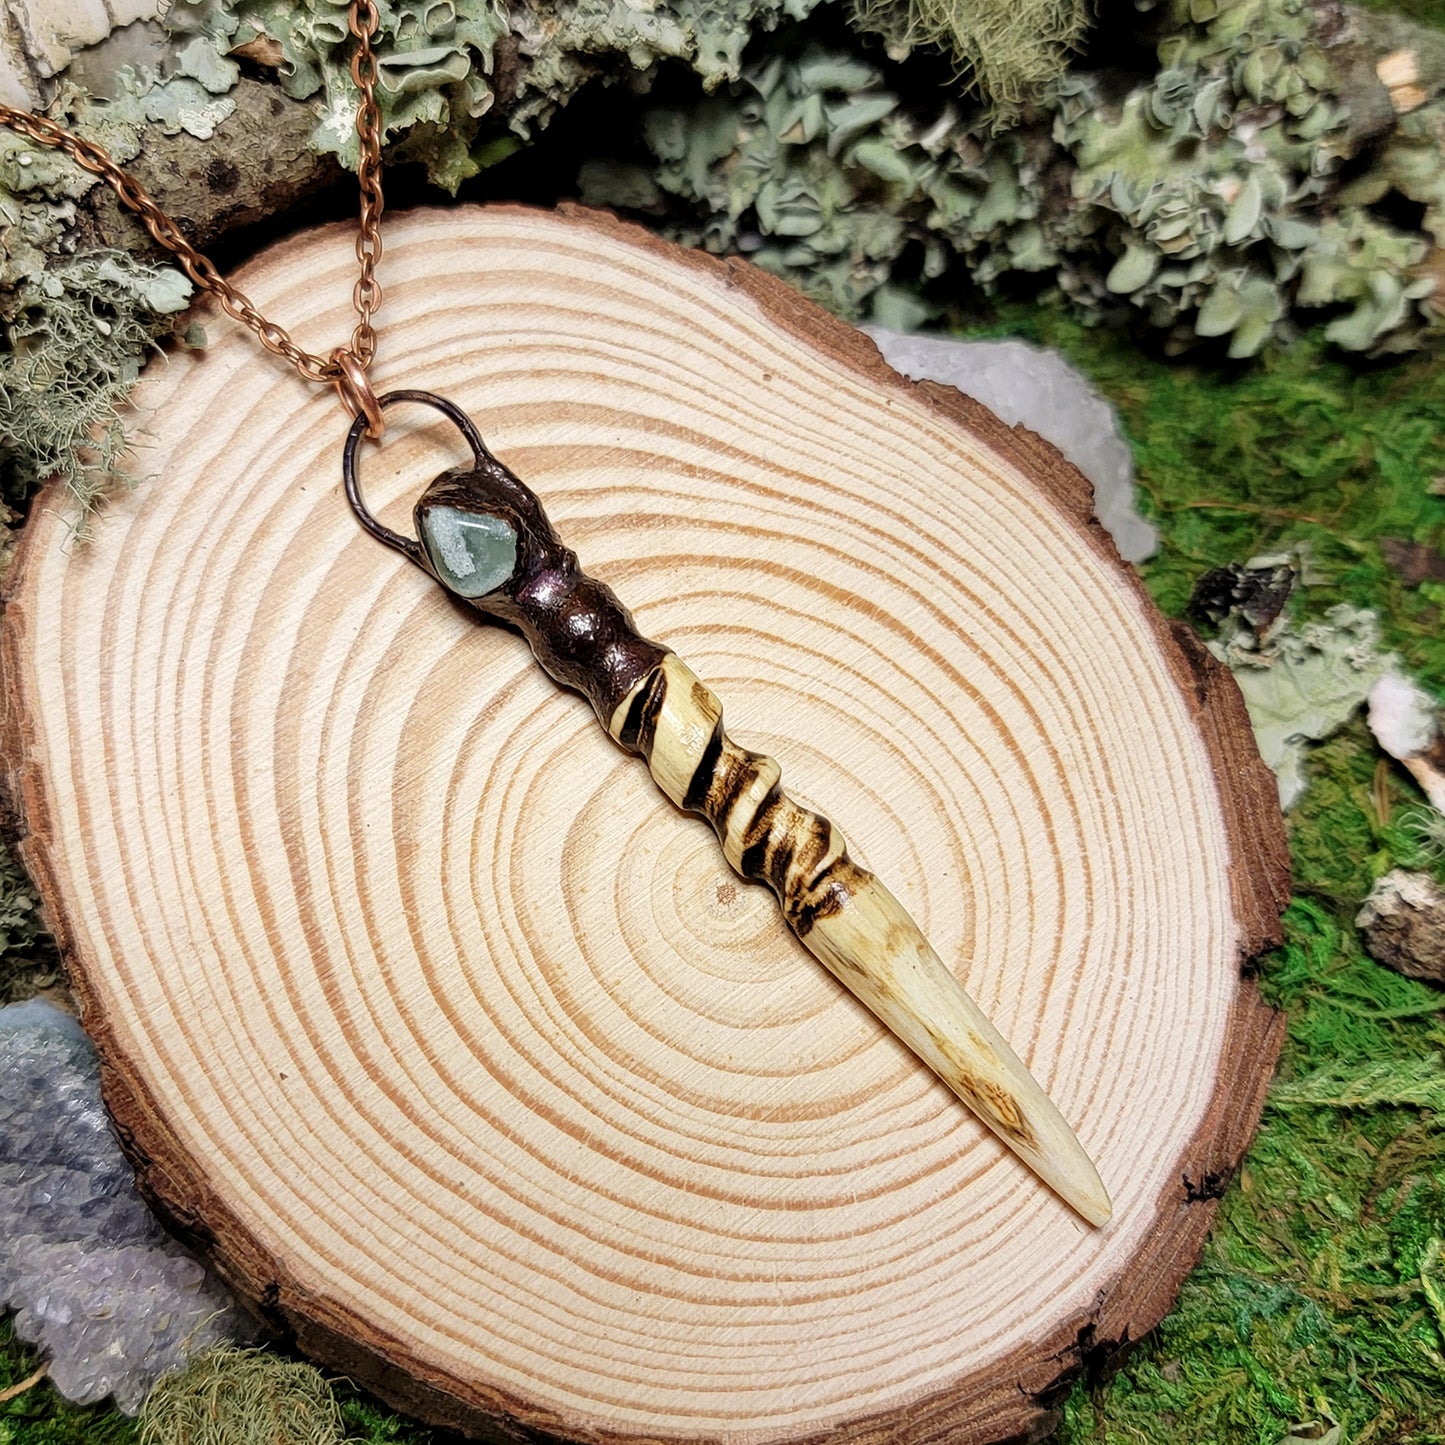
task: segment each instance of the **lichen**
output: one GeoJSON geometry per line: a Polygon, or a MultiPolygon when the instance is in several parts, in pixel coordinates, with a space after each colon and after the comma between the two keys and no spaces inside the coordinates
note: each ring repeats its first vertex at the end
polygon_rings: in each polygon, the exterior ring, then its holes
{"type": "Polygon", "coordinates": [[[646,4],[619,4],[612,0],[555,1],[514,11],[523,61],[517,100],[511,111],[512,125],[525,134],[543,124],[587,82],[594,79],[627,80],[634,89],[645,92],[662,62],[684,63],[697,75],[706,93],[740,77],[744,49],[752,39],[774,29],[783,19],[802,20],[820,0],[659,0],[646,4]]]}
{"type": "MultiPolygon", "coordinates": [[[[529,135],[591,78],[627,76],[644,87],[662,61],[685,62],[708,88],[737,77],[748,38],[809,9],[815,0],[664,0],[641,7],[600,0],[522,7],[511,16],[502,0],[399,0],[381,4],[375,51],[383,126],[398,159],[421,158],[435,180],[450,189],[516,147],[497,127],[529,135]],[[504,38],[515,54],[507,121],[493,124],[495,55],[504,38]]],[[[138,265],[118,252],[73,252],[74,204],[101,182],[64,157],[0,130],[0,321],[6,345],[0,360],[0,403],[7,424],[0,448],[0,484],[16,497],[50,474],[62,474],[84,505],[93,501],[125,454],[125,436],[116,406],[190,293],[177,275],[138,265]]],[[[155,51],[155,63],[116,74],[113,94],[99,100],[63,86],[51,111],[125,164],[140,154],[151,132],[209,137],[235,107],[229,92],[241,72],[231,52],[266,42],[277,48],[281,88],[318,110],[313,144],[355,167],[357,91],[350,72],[352,44],[344,3],[318,0],[299,6],[277,0],[177,0],[165,17],[171,42],[155,51]]]]}
{"type": "Polygon", "coordinates": [[[1437,215],[1445,194],[1445,102],[1436,93],[1397,123],[1382,85],[1388,135],[1382,166],[1345,185],[1346,163],[1381,137],[1362,135],[1341,96],[1353,85],[1358,47],[1330,47],[1316,33],[1318,11],[1301,0],[1240,0],[1200,25],[1179,14],[1159,45],[1161,70],[1119,96],[1114,77],[1074,72],[1047,88],[1030,123],[1001,129],[949,100],[905,103],[879,69],[843,52],[812,49],[761,57],[725,92],[690,109],[655,109],[643,123],[654,166],[620,165],[608,157],[582,169],[586,199],[662,212],[677,239],[718,251],[740,250],[845,315],[877,320],[904,281],[967,273],[988,292],[1032,275],[1096,317],[1136,317],[1166,335],[1173,350],[1219,339],[1231,357],[1250,357],[1315,313],[1340,348],[1369,352],[1412,345],[1437,326],[1437,215]],[[1423,206],[1423,229],[1404,228],[1371,208],[1393,191],[1423,206]]]}
{"type": "MultiPolygon", "coordinates": [[[[419,127],[431,143],[427,151],[433,178],[452,189],[478,168],[469,155],[480,121],[497,100],[491,81],[494,47],[510,30],[507,7],[498,0],[397,0],[378,5],[379,25],[373,40],[383,135],[393,139],[419,127]]],[[[299,5],[287,0],[240,0],[232,5],[213,0],[176,0],[165,21],[175,35],[191,38],[182,54],[222,55],[263,40],[278,48],[280,85],[291,98],[314,102],[320,116],[312,140],[318,150],[335,153],[353,170],[357,166],[358,144],[355,122],[360,96],[349,69],[353,47],[346,5],[335,0],[311,0],[299,5]]]]}
{"type": "Polygon", "coordinates": [[[1362,708],[1374,684],[1389,671],[1392,659],[1379,648],[1378,618],[1372,612],[1337,603],[1321,619],[1298,626],[1280,625],[1264,639],[1243,620],[1232,620],[1220,637],[1208,644],[1213,654],[1229,666],[1244,698],[1261,757],[1277,774],[1281,807],[1290,808],[1306,786],[1304,766],[1310,744],[1331,735],[1362,708]]]}
{"type": "Polygon", "coordinates": [[[139,1445],[342,1445],[347,1436],[339,1405],[325,1377],[312,1366],[259,1349],[220,1348],[200,1356],[182,1371],[159,1382],[144,1402],[139,1417],[139,1445]]]}
{"type": "MultiPolygon", "coordinates": [[[[432,180],[452,191],[491,161],[501,126],[530,137],[592,79],[625,80],[644,90],[660,64],[677,61],[692,68],[706,90],[739,76],[743,48],[754,35],[771,29],[785,16],[801,18],[818,0],[653,0],[643,5],[612,0],[564,0],[509,8],[502,0],[395,0],[378,5],[379,25],[374,44],[384,135],[402,143],[399,156],[424,163],[432,180]],[[504,40],[512,57],[506,95],[498,95],[496,76],[499,48],[504,40]],[[492,116],[500,101],[505,101],[505,120],[492,116]]],[[[350,69],[352,44],[344,5],[327,0],[177,0],[166,18],[171,29],[219,55],[266,40],[281,53],[280,82],[287,95],[316,104],[320,115],[312,143],[354,169],[357,157],[355,121],[359,97],[350,69]]]]}
{"type": "Polygon", "coordinates": [[[76,255],[45,266],[38,275],[26,275],[0,303],[0,411],[6,422],[0,441],[0,490],[18,501],[40,477],[62,477],[83,506],[89,506],[115,478],[127,475],[122,460],[126,442],[119,406],[160,337],[170,331],[169,318],[185,308],[192,288],[177,271],[141,265],[124,252],[104,251],[76,255]]]}
{"type": "Polygon", "coordinates": [[[1090,7],[1079,0],[853,0],[853,17],[856,28],[881,35],[894,55],[905,55],[915,47],[933,47],[952,57],[964,82],[976,88],[987,102],[1014,105],[1033,99],[1045,85],[1062,78],[1071,51],[1089,24],[1090,7]]]}
{"type": "MultiPolygon", "coordinates": [[[[116,249],[76,250],[71,234],[78,201],[102,182],[54,149],[34,145],[9,130],[0,130],[0,417],[0,496],[17,502],[41,480],[59,475],[86,509],[113,479],[127,480],[125,430],[118,407],[144,364],[190,300],[192,285],[177,269],[144,264],[116,249]]],[[[52,111],[123,165],[140,154],[147,129],[207,138],[234,106],[222,90],[231,83],[234,64],[190,50],[165,71],[118,75],[115,94],[102,102],[63,86],[52,111]]]]}

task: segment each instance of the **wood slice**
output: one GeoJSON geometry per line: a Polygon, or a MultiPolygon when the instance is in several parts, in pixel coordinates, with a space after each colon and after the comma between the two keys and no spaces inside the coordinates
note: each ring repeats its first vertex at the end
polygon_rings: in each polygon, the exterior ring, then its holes
{"type": "MultiPolygon", "coordinates": [[[[1273,782],[1258,760],[1233,682],[1156,614],[1089,516],[1089,487],[1052,449],[949,391],[900,381],[864,339],[748,266],[684,252],[603,216],[499,208],[389,216],[378,389],[424,385],[469,409],[496,452],[536,489],[582,560],[721,695],[736,739],[778,757],[799,800],[828,814],[910,910],[1076,1128],[1114,1196],[1114,1222],[1096,1231],[1077,1219],[805,953],[764,891],[734,878],[706,826],[672,808],[577,699],[548,683],[516,636],[485,626],[358,528],[339,492],[340,411],[209,312],[210,350],[155,364],[135,400],[150,439],[135,465],[152,479],[108,507],[84,545],[60,496],[47,495],[27,529],[4,616],[5,754],[25,844],[106,1062],[107,1097],[148,1190],[303,1347],[431,1421],[595,1441],[992,1441],[1035,1429],[1083,1359],[1141,1335],[1167,1308],[1255,1124],[1280,1031],[1240,967],[1274,938],[1287,875],[1273,782]]],[[[268,251],[238,277],[255,302],[316,348],[349,334],[349,232],[333,228],[268,251]]],[[[402,408],[362,472],[371,505],[398,529],[425,480],[466,455],[444,420],[402,408]]]]}

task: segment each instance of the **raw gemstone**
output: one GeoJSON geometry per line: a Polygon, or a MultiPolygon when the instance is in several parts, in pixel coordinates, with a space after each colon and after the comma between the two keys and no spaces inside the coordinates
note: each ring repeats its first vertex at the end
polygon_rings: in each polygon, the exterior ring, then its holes
{"type": "Polygon", "coordinates": [[[1015,340],[966,342],[946,338],[906,335],[870,326],[866,329],[891,367],[909,377],[947,383],[980,401],[1010,426],[1024,425],[1050,442],[1094,484],[1096,518],[1112,536],[1122,558],[1136,564],[1148,558],[1157,547],[1158,530],[1134,510],[1133,458],[1111,405],[1083,375],[1058,354],[1015,340]]]}
{"type": "Polygon", "coordinates": [[[433,567],[446,587],[462,597],[478,598],[494,590],[510,577],[516,566],[517,540],[515,529],[504,519],[490,515],[467,512],[453,507],[438,505],[427,508],[420,519],[421,538],[433,567]]]}
{"type": "Polygon", "coordinates": [[[252,1337],[224,1286],[166,1234],[137,1193],[132,1172],[110,1127],[100,1098],[99,1065],[93,1047],[75,1019],[41,999],[0,1007],[0,1309],[16,1310],[14,1332],[48,1354],[52,1382],[65,1397],[85,1404],[113,1394],[120,1410],[134,1414],[155,1380],[223,1341],[252,1337]]]}

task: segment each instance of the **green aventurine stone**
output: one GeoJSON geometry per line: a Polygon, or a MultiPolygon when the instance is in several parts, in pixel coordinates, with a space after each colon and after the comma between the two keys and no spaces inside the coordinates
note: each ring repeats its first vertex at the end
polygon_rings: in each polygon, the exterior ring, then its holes
{"type": "Polygon", "coordinates": [[[506,581],[515,569],[517,557],[517,539],[515,529],[504,519],[485,514],[474,514],[444,505],[426,508],[420,521],[421,539],[431,562],[444,585],[463,598],[477,598],[489,593],[506,581]]]}

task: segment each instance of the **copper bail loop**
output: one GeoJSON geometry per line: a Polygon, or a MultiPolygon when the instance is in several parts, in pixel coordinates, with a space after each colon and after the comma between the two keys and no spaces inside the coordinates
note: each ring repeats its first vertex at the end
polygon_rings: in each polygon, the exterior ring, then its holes
{"type": "Polygon", "coordinates": [[[346,348],[338,347],[331,352],[330,359],[337,368],[333,383],[343,405],[353,418],[364,418],[366,435],[373,440],[379,440],[383,433],[385,425],[381,406],[370,384],[364,367],[354,352],[346,348]]]}

